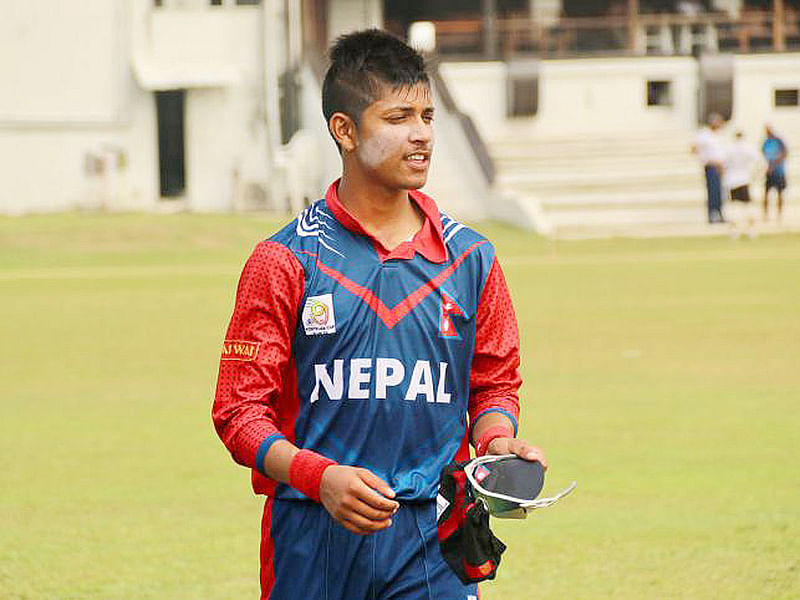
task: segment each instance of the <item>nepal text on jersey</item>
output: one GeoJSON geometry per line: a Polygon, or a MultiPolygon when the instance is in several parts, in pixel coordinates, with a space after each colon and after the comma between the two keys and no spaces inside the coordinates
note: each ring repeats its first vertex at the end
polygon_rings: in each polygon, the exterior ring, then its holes
{"type": "Polygon", "coordinates": [[[310,399],[312,403],[319,400],[322,389],[330,400],[353,399],[386,399],[389,389],[401,386],[402,397],[408,401],[417,401],[420,397],[429,403],[451,403],[451,394],[447,389],[446,376],[448,368],[448,362],[438,362],[438,369],[427,360],[417,360],[407,377],[408,370],[401,360],[394,358],[379,358],[374,359],[370,358],[354,358],[349,360],[349,373],[345,397],[345,359],[335,359],[332,364],[332,374],[329,364],[314,364],[315,384],[310,399]]]}

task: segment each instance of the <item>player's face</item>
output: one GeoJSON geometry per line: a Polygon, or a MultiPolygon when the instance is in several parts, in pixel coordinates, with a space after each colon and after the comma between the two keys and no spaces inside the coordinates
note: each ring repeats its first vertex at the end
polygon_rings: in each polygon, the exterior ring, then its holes
{"type": "Polygon", "coordinates": [[[418,189],[426,183],[434,140],[432,123],[434,110],[429,86],[423,83],[414,85],[393,90],[385,86],[382,97],[367,107],[363,112],[358,126],[354,154],[362,170],[382,185],[394,189],[418,189]]]}

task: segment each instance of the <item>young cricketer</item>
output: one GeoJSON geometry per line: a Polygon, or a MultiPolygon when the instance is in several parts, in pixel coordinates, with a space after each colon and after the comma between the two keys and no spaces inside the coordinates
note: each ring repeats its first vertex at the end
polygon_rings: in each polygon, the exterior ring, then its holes
{"type": "Polygon", "coordinates": [[[425,184],[432,154],[434,109],[430,82],[421,56],[398,39],[374,29],[340,37],[330,52],[331,63],[323,84],[323,112],[342,159],[342,177],[331,185],[326,194],[270,239],[259,243],[244,267],[221,359],[213,417],[218,434],[237,462],[251,469],[254,491],[267,496],[262,523],[261,598],[319,600],[467,599],[476,595],[475,585],[464,585],[442,558],[437,540],[436,499],[442,468],[451,461],[468,459],[470,442],[478,454],[512,454],[546,463],[542,451],[515,437],[519,410],[519,341],[513,306],[493,247],[485,238],[440,212],[432,199],[416,190],[425,184]]]}

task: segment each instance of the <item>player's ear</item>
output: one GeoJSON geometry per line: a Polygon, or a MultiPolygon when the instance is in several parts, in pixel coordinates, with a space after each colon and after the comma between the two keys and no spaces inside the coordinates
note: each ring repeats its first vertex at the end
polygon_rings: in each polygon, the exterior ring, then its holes
{"type": "Polygon", "coordinates": [[[329,128],[333,136],[343,151],[350,152],[355,149],[357,140],[357,133],[356,124],[350,116],[340,112],[336,112],[330,117],[329,124],[329,128]]]}

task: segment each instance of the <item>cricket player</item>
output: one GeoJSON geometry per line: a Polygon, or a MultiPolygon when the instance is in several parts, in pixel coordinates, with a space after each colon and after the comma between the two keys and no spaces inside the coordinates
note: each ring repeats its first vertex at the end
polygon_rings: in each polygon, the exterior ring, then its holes
{"type": "Polygon", "coordinates": [[[776,221],[780,223],[783,206],[783,193],[787,186],[785,164],[788,153],[787,146],[781,137],[777,135],[774,129],[770,124],[765,127],[766,138],[762,145],[762,152],[767,162],[767,169],[764,192],[763,209],[763,217],[766,222],[768,218],[769,206],[768,199],[770,189],[775,188],[777,195],[776,221]]]}
{"type": "Polygon", "coordinates": [[[731,231],[731,235],[735,239],[746,233],[750,238],[755,237],[754,225],[757,211],[750,197],[749,186],[755,167],[758,163],[760,158],[756,149],[745,140],[743,132],[736,131],[734,141],[726,150],[723,180],[724,187],[729,191],[731,201],[729,206],[731,231]]]}
{"type": "Polygon", "coordinates": [[[432,199],[417,191],[426,181],[432,154],[434,109],[430,84],[421,56],[402,42],[376,29],[340,37],[330,52],[331,63],[323,84],[323,112],[342,159],[342,175],[324,195],[274,236],[258,244],[244,267],[222,353],[213,415],[216,431],[237,462],[251,469],[254,492],[267,496],[262,520],[261,591],[262,599],[343,600],[465,600],[476,596],[475,585],[464,585],[442,558],[437,538],[437,493],[442,468],[453,460],[467,460],[471,443],[478,455],[511,453],[546,464],[541,450],[515,437],[519,412],[519,340],[513,307],[493,246],[483,237],[440,212],[432,199]]]}

